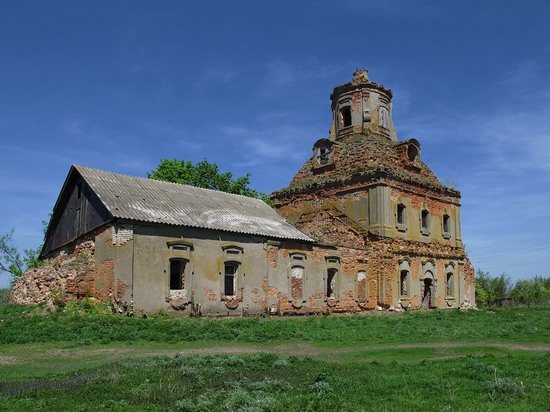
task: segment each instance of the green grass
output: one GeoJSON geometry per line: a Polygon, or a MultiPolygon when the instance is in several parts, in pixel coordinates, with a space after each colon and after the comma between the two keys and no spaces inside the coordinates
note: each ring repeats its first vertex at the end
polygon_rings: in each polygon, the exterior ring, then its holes
{"type": "Polygon", "coordinates": [[[395,411],[410,410],[441,411],[546,411],[550,397],[550,309],[507,309],[488,311],[434,311],[386,315],[286,318],[238,318],[230,319],[155,317],[145,319],[114,316],[88,304],[72,305],[64,312],[47,312],[43,307],[0,306],[0,410],[163,411],[395,411]],[[202,356],[190,354],[199,350],[202,356]]]}
{"type": "Polygon", "coordinates": [[[330,362],[304,357],[285,357],[264,353],[242,356],[226,355],[162,357],[126,360],[76,373],[55,375],[44,379],[0,383],[0,410],[114,410],[127,411],[150,410],[199,411],[353,411],[368,410],[387,411],[410,410],[445,411],[538,411],[547,410],[550,355],[525,352],[519,353],[513,352],[502,356],[487,355],[475,357],[470,356],[454,359],[404,362],[398,357],[390,361],[352,362],[330,362]]]}
{"type": "Polygon", "coordinates": [[[550,308],[485,310],[462,312],[457,310],[417,312],[379,316],[375,314],[368,316],[320,316],[297,318],[235,318],[231,319],[158,317],[143,318],[131,318],[98,313],[92,309],[83,310],[79,308],[66,312],[47,313],[41,308],[10,305],[0,307],[0,344],[14,343],[65,342],[69,345],[79,346],[96,343],[148,341],[153,342],[248,342],[252,343],[271,342],[326,342],[332,345],[336,343],[346,344],[463,341],[550,342],[550,308]]]}

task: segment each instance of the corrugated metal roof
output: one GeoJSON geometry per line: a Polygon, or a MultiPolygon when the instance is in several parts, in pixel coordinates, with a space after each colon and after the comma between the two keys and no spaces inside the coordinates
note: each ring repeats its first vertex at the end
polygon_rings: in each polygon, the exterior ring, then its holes
{"type": "Polygon", "coordinates": [[[239,195],[185,185],[124,175],[78,166],[74,166],[95,192],[113,216],[119,218],[146,222],[203,228],[278,238],[299,240],[312,242],[314,241],[291,225],[273,209],[260,200],[239,195]]]}

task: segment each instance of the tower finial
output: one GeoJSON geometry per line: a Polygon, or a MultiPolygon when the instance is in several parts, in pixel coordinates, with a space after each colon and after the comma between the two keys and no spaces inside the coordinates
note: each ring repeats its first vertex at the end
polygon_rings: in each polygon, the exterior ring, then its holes
{"type": "Polygon", "coordinates": [[[353,74],[353,76],[352,83],[355,84],[364,83],[369,81],[368,76],[368,70],[364,69],[356,69],[353,74]]]}

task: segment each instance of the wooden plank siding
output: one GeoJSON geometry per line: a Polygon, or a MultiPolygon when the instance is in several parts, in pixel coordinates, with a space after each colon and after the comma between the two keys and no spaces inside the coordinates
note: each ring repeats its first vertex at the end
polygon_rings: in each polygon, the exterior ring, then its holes
{"type": "Polygon", "coordinates": [[[58,202],[55,207],[51,222],[46,236],[46,240],[42,254],[44,256],[86,234],[112,219],[111,215],[94,191],[78,173],[74,172],[69,178],[66,186],[61,194],[58,202]]]}

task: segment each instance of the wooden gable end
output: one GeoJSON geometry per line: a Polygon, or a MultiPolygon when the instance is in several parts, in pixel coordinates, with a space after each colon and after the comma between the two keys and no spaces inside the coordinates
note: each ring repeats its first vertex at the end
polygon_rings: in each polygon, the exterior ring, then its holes
{"type": "Polygon", "coordinates": [[[52,218],[47,230],[45,242],[41,255],[46,256],[53,251],[71,242],[88,233],[107,222],[112,220],[112,216],[92,189],[74,168],[72,169],[68,177],[56,204],[53,213],[52,218]]]}

